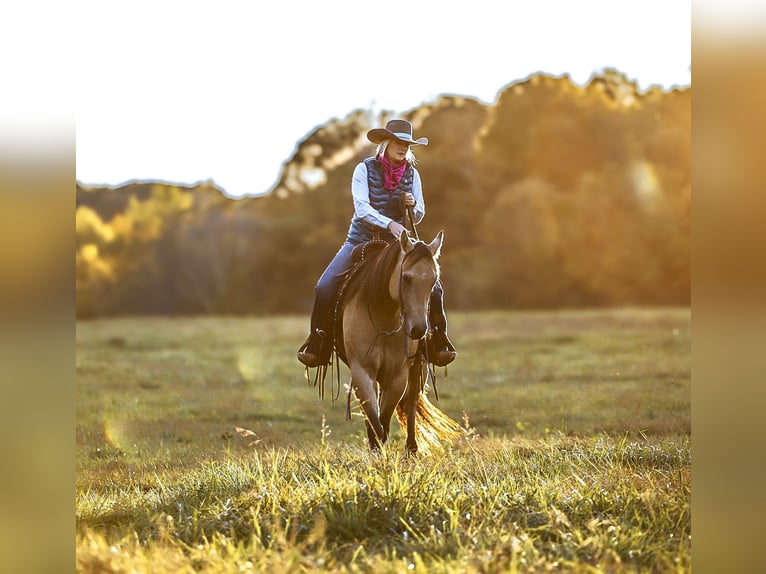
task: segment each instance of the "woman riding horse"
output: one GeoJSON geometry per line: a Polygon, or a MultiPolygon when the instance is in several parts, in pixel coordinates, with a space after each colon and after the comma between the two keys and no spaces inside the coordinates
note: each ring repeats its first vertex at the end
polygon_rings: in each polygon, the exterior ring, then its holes
{"type": "MultiPolygon", "coordinates": [[[[390,242],[400,238],[401,233],[407,233],[404,224],[407,210],[413,219],[412,224],[420,223],[425,214],[425,209],[420,175],[415,166],[417,161],[410,147],[428,144],[428,138],[413,139],[413,125],[407,120],[395,119],[388,122],[385,128],[371,129],[366,137],[377,146],[376,155],[359,163],[354,170],[352,181],[352,194],[355,208],[346,239],[317,282],[309,336],[297,353],[299,361],[308,367],[319,367],[330,363],[333,347],[333,307],[336,295],[346,273],[352,267],[352,252],[357,245],[379,238],[390,242]]],[[[447,334],[447,321],[443,305],[443,291],[441,283],[437,281],[430,295],[429,330],[426,349],[427,360],[437,366],[445,366],[454,360],[457,353],[447,334]]]]}
{"type": "Polygon", "coordinates": [[[338,304],[335,344],[338,355],[348,366],[351,373],[346,416],[350,419],[350,398],[353,391],[364,414],[370,448],[376,452],[388,441],[392,416],[396,413],[400,423],[407,431],[406,446],[408,454],[416,454],[422,445],[427,450],[443,441],[459,437],[460,426],[428,401],[425,392],[426,373],[419,348],[429,325],[428,315],[430,294],[439,277],[438,261],[444,237],[442,230],[430,244],[411,239],[407,233],[400,234],[400,238],[366,257],[343,285],[341,299],[338,304]]]}

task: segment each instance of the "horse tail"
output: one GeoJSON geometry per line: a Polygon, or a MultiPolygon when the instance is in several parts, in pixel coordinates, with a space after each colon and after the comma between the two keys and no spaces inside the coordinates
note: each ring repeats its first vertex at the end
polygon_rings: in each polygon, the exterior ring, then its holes
{"type": "MultiPolygon", "coordinates": [[[[420,452],[428,452],[436,448],[443,446],[445,442],[451,443],[463,436],[465,431],[461,425],[438,408],[428,398],[426,392],[426,386],[424,385],[426,365],[424,360],[420,368],[411,369],[409,384],[417,384],[421,390],[418,395],[418,401],[416,409],[416,438],[420,452]]],[[[402,428],[406,429],[406,416],[404,404],[400,402],[396,408],[396,416],[402,428]]]]}

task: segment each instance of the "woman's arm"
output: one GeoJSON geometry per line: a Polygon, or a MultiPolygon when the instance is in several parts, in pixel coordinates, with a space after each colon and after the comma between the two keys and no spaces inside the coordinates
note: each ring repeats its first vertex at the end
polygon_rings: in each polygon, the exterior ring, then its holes
{"type": "Polygon", "coordinates": [[[422,183],[419,172],[413,167],[414,174],[413,175],[413,194],[415,201],[415,205],[413,208],[413,214],[416,224],[421,222],[424,217],[425,211],[424,198],[422,188],[422,183]]]}

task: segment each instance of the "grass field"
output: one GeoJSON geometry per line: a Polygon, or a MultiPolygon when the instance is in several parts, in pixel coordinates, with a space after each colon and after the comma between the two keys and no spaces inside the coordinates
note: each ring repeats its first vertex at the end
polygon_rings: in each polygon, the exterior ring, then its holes
{"type": "MultiPolygon", "coordinates": [[[[686,572],[691,570],[691,452],[690,309],[451,313],[451,332],[461,354],[446,373],[438,369],[438,407],[467,428],[463,440],[412,460],[404,456],[403,434],[396,423],[390,445],[377,457],[368,453],[363,421],[356,408],[352,422],[344,421],[345,395],[333,404],[329,383],[324,401],[305,379],[294,352],[305,336],[307,318],[152,318],[87,321],[77,324],[77,398],[76,459],[77,567],[79,572],[514,572],[572,571],[581,572],[686,572]],[[236,427],[249,429],[255,436],[242,437],[236,427]]],[[[341,384],[345,386],[349,371],[341,367],[341,384]]]]}

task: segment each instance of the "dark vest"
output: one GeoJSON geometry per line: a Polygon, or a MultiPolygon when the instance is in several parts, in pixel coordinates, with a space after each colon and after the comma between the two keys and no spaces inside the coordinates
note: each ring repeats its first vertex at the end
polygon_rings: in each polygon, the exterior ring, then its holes
{"type": "MultiPolygon", "coordinates": [[[[376,158],[372,157],[364,160],[367,170],[370,205],[378,212],[404,225],[404,213],[401,203],[401,195],[406,192],[412,193],[414,170],[412,166],[408,165],[396,189],[389,191],[384,188],[384,171],[382,166],[376,158]]],[[[357,244],[372,240],[375,233],[379,233],[382,239],[390,239],[390,234],[386,229],[370,224],[359,218],[355,214],[352,218],[347,237],[347,241],[357,244]]]]}

